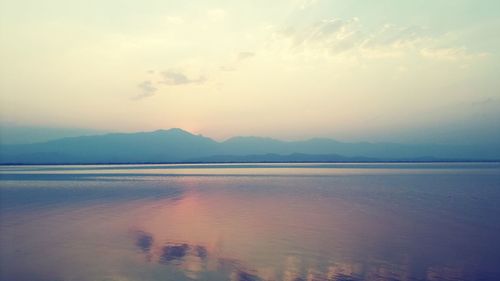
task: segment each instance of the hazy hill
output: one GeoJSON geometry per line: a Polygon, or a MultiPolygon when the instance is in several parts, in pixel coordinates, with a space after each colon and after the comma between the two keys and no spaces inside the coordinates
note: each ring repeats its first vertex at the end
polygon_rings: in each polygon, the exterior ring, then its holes
{"type": "Polygon", "coordinates": [[[120,133],[90,136],[65,138],[42,143],[19,145],[7,145],[2,147],[0,163],[119,163],[142,162],[177,162],[189,158],[208,156],[213,154],[220,144],[206,137],[193,135],[180,129],[171,129],[147,132],[124,134],[120,133]]]}
{"type": "Polygon", "coordinates": [[[481,148],[469,146],[425,145],[409,145],[386,143],[346,143],[324,138],[315,138],[303,141],[282,141],[270,138],[252,137],[235,137],[222,142],[218,142],[200,135],[195,135],[180,129],[170,129],[151,132],[131,133],[121,133],[65,138],[41,143],[17,145],[5,145],[0,148],[0,163],[34,164],[77,163],[144,163],[189,162],[284,162],[313,161],[332,162],[392,160],[491,160],[500,159],[500,152],[492,148],[481,148]]]}

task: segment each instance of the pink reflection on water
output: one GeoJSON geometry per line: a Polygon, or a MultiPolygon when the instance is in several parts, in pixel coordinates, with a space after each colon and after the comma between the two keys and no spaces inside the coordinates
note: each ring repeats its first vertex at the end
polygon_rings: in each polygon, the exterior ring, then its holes
{"type": "MultiPolygon", "coordinates": [[[[244,189],[227,189],[228,182],[220,181],[220,188],[213,187],[208,190],[201,187],[208,182],[200,178],[189,177],[180,179],[186,190],[181,199],[174,201],[168,200],[155,202],[153,207],[143,220],[136,222],[135,229],[152,235],[155,241],[150,254],[145,258],[149,262],[172,266],[185,273],[188,278],[197,279],[203,271],[227,272],[232,280],[282,280],[287,281],[310,280],[411,280],[412,271],[408,254],[401,252],[397,265],[376,260],[377,253],[387,245],[387,239],[393,239],[393,232],[413,231],[414,227],[394,214],[387,213],[333,197],[327,198],[310,194],[287,192],[270,194],[265,192],[249,192],[244,189]],[[358,260],[360,256],[373,261],[369,266],[358,260]]],[[[432,269],[434,275],[446,279],[449,272],[432,269]]]]}
{"type": "Polygon", "coordinates": [[[469,264],[448,262],[451,256],[462,249],[452,248],[468,236],[452,236],[459,228],[450,223],[434,230],[436,220],[420,220],[407,213],[395,213],[372,198],[361,201],[344,194],[330,192],[331,180],[314,181],[302,178],[222,177],[195,177],[191,176],[130,182],[139,188],[147,183],[155,186],[154,192],[173,187],[183,190],[175,195],[111,201],[79,201],[66,205],[45,206],[45,210],[35,209],[4,216],[2,237],[11,243],[2,249],[3,265],[16,274],[30,272],[34,274],[17,280],[34,280],[32,276],[44,276],[46,280],[162,280],[164,276],[173,276],[170,280],[233,280],[237,281],[268,280],[307,281],[320,280],[447,280],[474,279],[469,264]],[[437,256],[439,262],[431,261],[423,265],[419,259],[437,256]]]}

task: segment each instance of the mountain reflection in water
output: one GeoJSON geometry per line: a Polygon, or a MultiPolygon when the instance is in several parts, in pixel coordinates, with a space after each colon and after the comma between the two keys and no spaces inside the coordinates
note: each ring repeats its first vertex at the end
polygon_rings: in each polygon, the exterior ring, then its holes
{"type": "MultiPolygon", "coordinates": [[[[181,271],[189,278],[194,279],[199,279],[201,271],[212,271],[226,274],[226,278],[230,280],[239,281],[276,280],[296,281],[307,280],[363,280],[362,275],[362,267],[358,264],[351,264],[345,263],[333,264],[328,267],[326,272],[319,272],[318,269],[308,268],[305,273],[300,273],[299,263],[296,258],[290,257],[285,261],[286,265],[284,272],[277,272],[273,269],[269,269],[259,272],[250,268],[246,268],[240,261],[226,259],[210,255],[206,247],[201,245],[191,245],[184,243],[177,243],[167,242],[162,246],[160,245],[156,248],[144,248],[142,244],[144,240],[151,241],[151,235],[141,232],[137,234],[136,244],[144,253],[146,262],[152,262],[164,265],[172,266],[181,271]]],[[[386,271],[386,273],[379,274],[375,273],[375,280],[380,277],[384,278],[389,277],[393,279],[397,279],[397,274],[386,271]]],[[[441,274],[436,276],[440,278],[444,276],[441,274]]],[[[372,278],[366,278],[366,280],[372,280],[372,278]]]]}
{"type": "Polygon", "coordinates": [[[240,261],[222,258],[210,254],[205,246],[199,245],[192,245],[185,243],[178,243],[166,242],[163,246],[159,245],[155,248],[143,248],[141,244],[144,239],[149,239],[153,236],[142,232],[137,235],[136,245],[144,252],[145,261],[173,267],[182,272],[189,279],[199,279],[202,272],[212,271],[225,275],[223,280],[242,281],[276,280],[291,281],[317,281],[396,280],[468,280],[471,276],[467,274],[463,267],[436,266],[428,268],[424,279],[416,279],[411,277],[411,269],[409,265],[401,267],[384,262],[368,265],[358,262],[337,262],[328,264],[324,268],[302,267],[300,258],[293,256],[288,256],[283,262],[284,266],[280,271],[275,268],[265,268],[258,270],[247,267],[240,261]]]}
{"type": "Polygon", "coordinates": [[[1,184],[0,243],[0,279],[21,281],[70,280],[204,280],[261,281],[392,280],[498,280],[500,276],[500,205],[500,169],[447,171],[424,172],[407,168],[381,174],[345,173],[308,176],[273,175],[203,176],[93,175],[47,175],[42,178],[28,175],[5,177],[1,184]]]}

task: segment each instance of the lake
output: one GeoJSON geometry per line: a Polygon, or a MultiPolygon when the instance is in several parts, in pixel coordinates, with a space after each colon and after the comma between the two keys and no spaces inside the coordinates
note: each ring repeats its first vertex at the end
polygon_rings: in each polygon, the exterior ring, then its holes
{"type": "Polygon", "coordinates": [[[500,163],[344,163],[340,164],[237,164],[6,166],[0,166],[0,280],[30,281],[131,280],[223,280],[244,281],[267,280],[500,280],[500,163]]]}

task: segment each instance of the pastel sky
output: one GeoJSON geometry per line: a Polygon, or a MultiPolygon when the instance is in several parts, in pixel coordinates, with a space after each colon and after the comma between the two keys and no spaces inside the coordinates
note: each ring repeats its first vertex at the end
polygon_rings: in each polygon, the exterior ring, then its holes
{"type": "Polygon", "coordinates": [[[57,0],[0,0],[0,59],[1,121],[3,125],[60,128],[79,128],[103,131],[143,131],[177,127],[219,139],[237,135],[257,135],[288,139],[301,139],[316,136],[329,137],[347,141],[383,141],[465,143],[483,143],[500,142],[500,0],[357,1],[297,0],[205,1],[57,0]]]}

